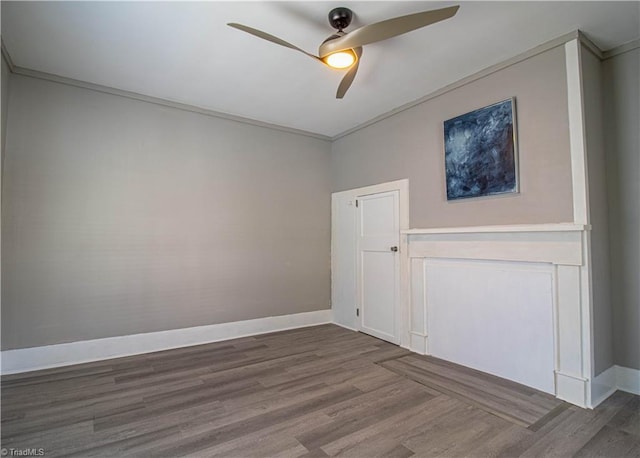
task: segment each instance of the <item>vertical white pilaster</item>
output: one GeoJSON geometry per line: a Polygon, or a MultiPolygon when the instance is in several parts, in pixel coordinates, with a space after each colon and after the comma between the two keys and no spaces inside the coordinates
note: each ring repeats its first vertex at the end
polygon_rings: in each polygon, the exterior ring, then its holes
{"type": "Polygon", "coordinates": [[[422,354],[428,354],[427,341],[426,312],[427,314],[425,275],[425,258],[410,258],[410,350],[422,354]]]}
{"type": "MultiPolygon", "coordinates": [[[[569,122],[570,147],[572,171],[573,211],[575,223],[590,225],[589,191],[588,182],[588,167],[582,69],[582,44],[579,37],[565,44],[565,53],[567,77],[567,91],[569,122]]],[[[591,406],[590,382],[593,377],[594,358],[593,345],[593,299],[592,276],[591,243],[591,235],[589,231],[585,231],[583,235],[583,264],[580,270],[581,312],[582,328],[581,334],[583,375],[586,380],[586,405],[591,406]]]]}
{"type": "Polygon", "coordinates": [[[405,234],[401,234],[400,243],[400,270],[401,316],[400,345],[405,348],[411,348],[411,336],[410,332],[411,314],[411,262],[408,252],[409,248],[408,241],[408,236],[405,234]]]}
{"type": "Polygon", "coordinates": [[[585,349],[585,326],[582,299],[582,266],[558,265],[556,271],[556,316],[557,324],[556,393],[557,397],[583,407],[588,407],[590,394],[589,386],[590,378],[584,363],[585,349]]]}
{"type": "Polygon", "coordinates": [[[581,44],[578,38],[565,44],[565,52],[567,79],[567,92],[572,176],[573,205],[574,223],[583,224],[589,224],[588,186],[584,110],[581,53],[581,44]]]}

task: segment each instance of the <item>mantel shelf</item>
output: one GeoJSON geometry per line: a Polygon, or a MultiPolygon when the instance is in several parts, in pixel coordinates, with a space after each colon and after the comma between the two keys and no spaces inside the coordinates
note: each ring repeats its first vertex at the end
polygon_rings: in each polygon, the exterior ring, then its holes
{"type": "Polygon", "coordinates": [[[503,233],[526,232],[580,232],[592,229],[590,225],[570,223],[555,223],[551,224],[508,225],[481,226],[465,227],[413,229],[402,230],[401,233],[407,235],[438,234],[473,233],[503,233]]]}

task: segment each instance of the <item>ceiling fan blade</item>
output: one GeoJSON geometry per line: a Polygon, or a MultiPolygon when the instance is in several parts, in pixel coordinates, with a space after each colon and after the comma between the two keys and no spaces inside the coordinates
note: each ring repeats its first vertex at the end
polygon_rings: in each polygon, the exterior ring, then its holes
{"type": "Polygon", "coordinates": [[[351,85],[356,75],[362,53],[362,47],[357,47],[359,48],[354,48],[354,52],[355,52],[357,56],[357,60],[355,64],[351,67],[343,78],[338,88],[336,95],[336,99],[342,99],[351,85]]]}
{"type": "Polygon", "coordinates": [[[319,51],[321,58],[329,54],[343,50],[362,46],[397,36],[417,29],[449,18],[455,15],[459,8],[459,6],[445,8],[407,15],[364,26],[351,32],[340,38],[332,40],[322,44],[319,51]]]}
{"type": "Polygon", "coordinates": [[[282,46],[301,52],[310,57],[316,60],[322,61],[316,56],[307,52],[300,48],[279,38],[267,33],[241,24],[235,23],[228,23],[227,25],[234,28],[245,32],[263,39],[282,46]]]}

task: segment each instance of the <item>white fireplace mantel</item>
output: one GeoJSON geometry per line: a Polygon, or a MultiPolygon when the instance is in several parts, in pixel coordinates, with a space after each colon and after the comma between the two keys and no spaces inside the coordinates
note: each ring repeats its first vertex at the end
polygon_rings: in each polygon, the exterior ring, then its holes
{"type": "MultiPolygon", "coordinates": [[[[591,296],[589,264],[589,246],[590,226],[582,224],[554,224],[517,225],[423,229],[412,229],[401,232],[408,273],[406,296],[408,324],[407,345],[411,350],[424,354],[431,354],[434,342],[430,341],[429,328],[441,341],[447,339],[435,319],[451,313],[453,297],[460,297],[460,289],[478,287],[482,290],[474,307],[489,306],[504,294],[520,294],[521,302],[525,302],[523,316],[538,316],[536,307],[549,307],[549,322],[519,323],[520,330],[507,328],[511,323],[505,322],[505,334],[514,336],[514,347],[521,333],[532,332],[533,325],[544,326],[545,341],[531,344],[543,346],[549,351],[548,366],[546,390],[567,401],[582,407],[592,407],[591,397],[592,361],[591,296]],[[512,278],[522,281],[505,291],[478,283],[469,272],[477,268],[485,268],[479,276],[485,276],[490,284],[512,278]],[[522,289],[530,288],[535,294],[523,294],[522,289]],[[545,297],[536,293],[541,289],[546,290],[545,297]],[[529,295],[539,298],[527,303],[529,295]],[[452,280],[453,275],[461,280],[452,280]]],[[[535,349],[513,348],[513,354],[524,361],[532,357],[535,349]]],[[[526,380],[528,367],[517,367],[513,370],[526,380]]],[[[469,354],[477,350],[469,348],[469,354]]]]}

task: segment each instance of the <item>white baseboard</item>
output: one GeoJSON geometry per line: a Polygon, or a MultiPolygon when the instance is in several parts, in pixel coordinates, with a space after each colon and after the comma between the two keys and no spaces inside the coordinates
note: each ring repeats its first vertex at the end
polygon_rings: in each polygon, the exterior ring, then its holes
{"type": "Polygon", "coordinates": [[[588,408],[589,398],[587,397],[589,381],[585,379],[568,374],[555,371],[555,394],[557,398],[578,406],[584,408],[588,408]]]}
{"type": "Polygon", "coordinates": [[[20,373],[56,367],[128,356],[208,343],[303,327],[332,323],[332,313],[330,309],[310,312],[270,317],[242,321],[147,333],[113,337],[22,349],[8,350],[0,352],[1,374],[20,373]]]}
{"type": "Polygon", "coordinates": [[[358,332],[359,332],[359,330],[355,328],[335,321],[333,321],[333,325],[334,324],[341,327],[351,331],[358,332]]]}
{"type": "Polygon", "coordinates": [[[591,383],[591,407],[594,408],[605,400],[617,390],[617,382],[616,378],[617,373],[616,366],[612,366],[595,377],[593,379],[591,383]]]}
{"type": "Polygon", "coordinates": [[[427,336],[423,334],[414,332],[410,332],[410,342],[409,349],[414,352],[419,354],[424,355],[428,354],[427,345],[428,344],[427,340],[427,336]]]}
{"type": "Polygon", "coordinates": [[[592,409],[596,407],[614,393],[615,391],[619,390],[640,396],[640,370],[614,365],[601,373],[592,380],[591,405],[592,409]]]}
{"type": "Polygon", "coordinates": [[[637,395],[640,395],[640,370],[620,366],[616,366],[616,372],[617,388],[623,391],[637,395]]]}

